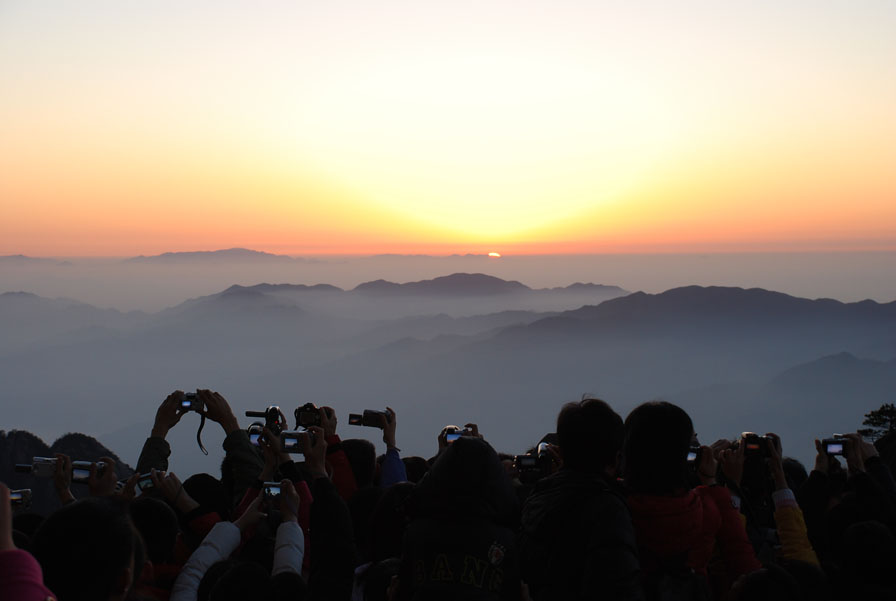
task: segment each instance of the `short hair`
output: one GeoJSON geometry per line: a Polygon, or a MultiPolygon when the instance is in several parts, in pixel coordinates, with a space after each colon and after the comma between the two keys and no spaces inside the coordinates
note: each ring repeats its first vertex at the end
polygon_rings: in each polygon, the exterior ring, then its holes
{"type": "Polygon", "coordinates": [[[632,492],[651,494],[669,494],[681,489],[689,489],[687,473],[687,457],[693,435],[693,423],[687,413],[676,405],[662,401],[651,401],[643,404],[634,409],[625,420],[624,475],[626,485],[632,492]]]}
{"type": "Polygon", "coordinates": [[[418,483],[429,470],[430,466],[424,458],[417,456],[410,456],[408,457],[403,457],[402,460],[405,466],[408,482],[418,483]]]}
{"type": "Polygon", "coordinates": [[[183,483],[184,491],[204,509],[208,511],[215,511],[225,520],[229,520],[232,500],[224,483],[208,473],[198,473],[187,478],[183,483]]]}
{"type": "Polygon", "coordinates": [[[48,517],[35,534],[32,548],[33,554],[42,567],[45,585],[57,595],[60,601],[88,601],[103,600],[118,592],[122,572],[132,566],[139,537],[124,506],[118,501],[102,498],[86,498],[63,507],[48,517]]]}
{"type": "Polygon", "coordinates": [[[596,473],[610,466],[615,466],[617,454],[623,446],[623,423],[621,418],[605,401],[597,399],[586,399],[582,401],[568,403],[562,407],[557,419],[557,436],[563,457],[564,466],[575,470],[596,473]]]}
{"type": "Polygon", "coordinates": [[[157,498],[141,496],[132,502],[130,506],[130,516],[144,543],[147,557],[156,565],[167,562],[171,560],[179,529],[177,516],[172,508],[165,502],[157,498]]]}
{"type": "Polygon", "coordinates": [[[376,467],[376,450],[374,445],[370,441],[363,439],[347,439],[341,441],[342,448],[348,459],[357,484],[358,488],[373,486],[376,467]]]}

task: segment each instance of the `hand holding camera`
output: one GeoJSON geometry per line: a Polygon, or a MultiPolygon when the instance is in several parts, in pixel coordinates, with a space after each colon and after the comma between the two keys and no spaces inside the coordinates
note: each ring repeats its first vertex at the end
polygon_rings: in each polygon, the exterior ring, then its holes
{"type": "Polygon", "coordinates": [[[718,457],[718,461],[721,466],[722,472],[727,480],[733,484],[739,487],[742,482],[746,449],[744,444],[739,444],[720,451],[718,457]]]}
{"type": "Polygon", "coordinates": [[[775,489],[778,490],[789,488],[783,468],[783,454],[781,440],[777,434],[773,433],[766,433],[769,462],[768,461],[769,469],[775,482],[775,489]]]}
{"type": "Polygon", "coordinates": [[[12,532],[12,510],[11,491],[4,483],[0,482],[0,551],[12,550],[16,548],[13,541],[12,532]]]}
{"type": "Polygon", "coordinates": [[[173,472],[160,471],[153,469],[150,474],[153,485],[160,491],[162,495],[168,502],[182,513],[186,513],[200,506],[194,499],[184,489],[183,484],[173,472]]]}
{"type": "Polygon", "coordinates": [[[243,514],[232,523],[243,533],[255,526],[268,516],[262,510],[262,504],[264,501],[264,494],[259,494],[246,509],[243,514]]]}
{"type": "Polygon", "coordinates": [[[91,496],[104,497],[111,496],[116,493],[117,481],[115,470],[115,462],[112,458],[106,457],[101,457],[101,462],[97,463],[92,463],[89,468],[88,485],[89,492],[91,496]],[[104,464],[102,470],[100,464],[104,464]]]}
{"type": "Polygon", "coordinates": [[[72,481],[72,461],[68,456],[61,453],[55,453],[56,462],[53,479],[55,489],[60,500],[63,505],[74,501],[76,499],[71,492],[70,488],[72,481]]]}
{"type": "Polygon", "coordinates": [[[191,397],[190,400],[181,390],[177,390],[168,395],[158,408],[151,434],[152,437],[165,438],[170,429],[176,425],[185,412],[191,410],[192,402],[196,397],[196,393],[190,393],[191,397]],[[189,403],[190,407],[186,407],[184,403],[189,403]]]}
{"type": "Polygon", "coordinates": [[[302,446],[305,450],[306,466],[313,478],[323,477],[329,477],[326,468],[326,455],[327,443],[324,436],[324,430],[316,426],[312,426],[300,434],[302,441],[302,446]]]}
{"type": "Polygon", "coordinates": [[[397,447],[396,442],[396,429],[397,425],[396,420],[396,413],[392,408],[388,407],[386,409],[387,415],[381,415],[380,421],[383,432],[383,441],[386,445],[388,449],[397,447]]]}
{"type": "Polygon", "coordinates": [[[324,437],[330,437],[336,435],[337,419],[335,411],[330,407],[325,407],[319,408],[319,424],[323,431],[324,437]]]}
{"type": "Polygon", "coordinates": [[[218,393],[205,389],[196,392],[198,401],[202,403],[202,408],[199,412],[207,418],[220,424],[226,436],[239,429],[239,424],[228,403],[224,397],[218,393]]]}
{"type": "Polygon", "coordinates": [[[291,521],[298,522],[298,512],[300,504],[300,500],[297,492],[292,482],[287,479],[280,481],[280,489],[279,508],[283,522],[291,521]]]}
{"type": "Polygon", "coordinates": [[[710,446],[699,446],[693,450],[696,470],[698,477],[702,485],[711,485],[716,483],[716,476],[719,463],[716,459],[710,446]]]}

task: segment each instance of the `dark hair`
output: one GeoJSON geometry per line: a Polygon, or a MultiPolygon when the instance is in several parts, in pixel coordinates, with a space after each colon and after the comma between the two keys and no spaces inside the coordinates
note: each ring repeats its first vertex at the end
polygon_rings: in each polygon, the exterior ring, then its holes
{"type": "Polygon", "coordinates": [[[170,506],[162,500],[150,497],[141,496],[132,502],[129,509],[132,521],[143,539],[147,557],[156,565],[167,562],[171,559],[179,530],[177,516],[170,506]]]}
{"type": "Polygon", "coordinates": [[[105,599],[119,591],[121,574],[133,565],[138,536],[123,504],[110,499],[88,498],[67,505],[50,515],[35,534],[32,552],[43,568],[44,582],[58,597],[60,601],[93,601],[105,599]]]}
{"type": "Polygon", "coordinates": [[[428,471],[430,466],[426,459],[418,456],[410,456],[408,457],[403,457],[402,460],[405,466],[408,481],[415,483],[419,482],[428,471]]]}
{"type": "Polygon", "coordinates": [[[782,461],[782,466],[788,486],[793,491],[799,491],[808,478],[808,474],[804,465],[796,459],[788,457],[784,457],[782,461]]]}
{"type": "Polygon", "coordinates": [[[414,489],[415,485],[409,482],[401,482],[388,487],[380,498],[369,519],[369,525],[366,542],[369,549],[367,554],[370,561],[381,561],[390,557],[399,557],[402,552],[402,545],[404,530],[408,521],[404,506],[405,502],[414,489]]]}
{"type": "Polygon", "coordinates": [[[184,490],[191,497],[203,508],[209,511],[216,511],[224,520],[228,520],[232,501],[223,483],[209,474],[205,473],[199,473],[191,476],[183,482],[184,490]]]}
{"type": "Polygon", "coordinates": [[[390,586],[393,577],[399,574],[401,564],[401,560],[395,557],[391,557],[381,561],[375,562],[368,566],[361,577],[361,583],[363,590],[363,597],[364,601],[387,601],[387,591],[390,586]]]}
{"type": "Polygon", "coordinates": [[[496,524],[516,529],[519,521],[519,504],[508,476],[495,451],[484,439],[471,437],[460,437],[442,452],[427,475],[416,485],[405,503],[405,508],[410,518],[429,517],[436,519],[459,519],[482,518],[496,524]]]}
{"type": "Polygon", "coordinates": [[[642,404],[633,410],[625,420],[624,475],[627,488],[635,493],[658,494],[669,494],[688,487],[687,466],[687,456],[693,434],[693,424],[687,413],[676,405],[661,400],[642,404]]]}
{"type": "Polygon", "coordinates": [[[374,511],[385,491],[380,486],[360,488],[349,500],[347,504],[352,521],[355,541],[357,541],[362,560],[366,562],[370,560],[367,554],[367,546],[363,543],[367,540],[371,525],[371,518],[374,511]]]}
{"type": "Polygon", "coordinates": [[[607,466],[615,466],[617,454],[623,446],[623,423],[619,415],[604,401],[597,399],[587,399],[579,402],[567,403],[561,410],[557,419],[557,437],[563,456],[564,466],[576,470],[594,473],[603,471],[607,466]]]}
{"type": "Polygon", "coordinates": [[[270,578],[265,569],[259,565],[252,562],[225,560],[211,566],[201,581],[197,595],[197,599],[206,599],[210,601],[268,601],[274,596],[270,578]]]}
{"type": "Polygon", "coordinates": [[[362,439],[346,439],[341,442],[342,448],[348,459],[357,484],[358,488],[368,487],[373,485],[376,466],[376,451],[374,446],[370,441],[362,439]]]}

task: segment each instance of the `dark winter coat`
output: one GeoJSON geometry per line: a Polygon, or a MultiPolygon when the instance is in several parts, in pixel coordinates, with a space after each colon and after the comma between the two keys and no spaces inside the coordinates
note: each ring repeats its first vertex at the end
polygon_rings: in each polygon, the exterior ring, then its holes
{"type": "Polygon", "coordinates": [[[565,469],[539,481],[523,508],[519,541],[523,578],[529,586],[530,594],[535,601],[562,599],[567,600],[588,599],[643,600],[635,535],[629,511],[623,496],[599,476],[565,469]]]}

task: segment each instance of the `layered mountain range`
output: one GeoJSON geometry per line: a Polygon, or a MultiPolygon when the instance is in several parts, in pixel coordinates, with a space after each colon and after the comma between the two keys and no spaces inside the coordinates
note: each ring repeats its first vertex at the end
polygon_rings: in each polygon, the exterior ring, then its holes
{"type": "MultiPolygon", "coordinates": [[[[564,288],[534,290],[521,283],[479,274],[454,275],[405,284],[375,281],[347,290],[327,285],[262,284],[232,287],[155,313],[122,313],[61,299],[47,299],[24,293],[0,294],[0,327],[11,334],[0,341],[1,402],[8,427],[24,427],[43,434],[76,429],[93,434],[134,463],[158,403],[173,389],[214,388],[226,396],[237,413],[279,403],[287,412],[307,401],[333,406],[345,425],[347,413],[389,405],[398,411],[402,445],[410,454],[430,455],[442,425],[475,421],[499,449],[519,453],[550,430],[561,403],[591,394],[607,399],[623,416],[639,402],[661,397],[687,407],[705,441],[745,430],[780,431],[791,454],[807,460],[812,438],[859,427],[864,413],[894,399],[896,384],[896,303],[843,303],[828,299],[805,299],[760,289],[683,286],[658,294],[632,293],[611,286],[577,284],[564,288]]],[[[195,455],[195,424],[186,416],[172,435],[198,469],[204,459],[195,455]]],[[[369,429],[340,426],[342,436],[378,437],[369,429]]]]}

